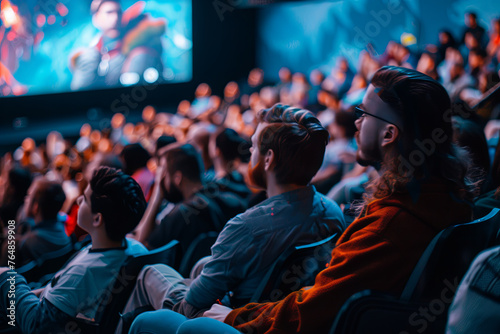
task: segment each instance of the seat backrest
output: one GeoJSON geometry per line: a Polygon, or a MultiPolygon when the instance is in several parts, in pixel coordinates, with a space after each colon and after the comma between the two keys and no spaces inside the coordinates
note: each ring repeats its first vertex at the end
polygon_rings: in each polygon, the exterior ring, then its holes
{"type": "Polygon", "coordinates": [[[431,242],[421,257],[410,277],[401,296],[402,300],[430,300],[439,297],[443,290],[452,286],[457,287],[475,257],[482,251],[495,245],[498,231],[500,227],[500,218],[499,209],[493,209],[487,216],[468,223],[451,226],[440,232],[431,242]]]}
{"type": "Polygon", "coordinates": [[[110,289],[109,297],[102,301],[96,316],[95,322],[99,324],[99,333],[114,333],[120,317],[120,313],[124,308],[131,294],[136,282],[137,277],[144,266],[155,264],[160,264],[173,265],[176,261],[176,257],[179,252],[179,243],[176,239],[159,248],[142,255],[136,256],[130,256],[121,267],[117,278],[110,289]]]}
{"type": "Polygon", "coordinates": [[[179,273],[184,277],[188,277],[192,268],[196,263],[197,261],[206,256],[211,255],[211,248],[217,239],[218,233],[213,231],[209,232],[203,233],[197,236],[190,245],[183,256],[181,262],[179,266],[179,273]]]}
{"type": "Polygon", "coordinates": [[[71,256],[75,253],[75,250],[72,243],[70,243],[58,250],[44,254],[36,259],[29,262],[17,269],[17,273],[23,275],[28,282],[39,282],[40,280],[49,281],[54,276],[56,272],[60,270],[71,256]]]}
{"type": "Polygon", "coordinates": [[[336,233],[318,242],[305,245],[291,247],[278,258],[271,267],[252,297],[251,302],[277,301],[284,298],[290,293],[299,289],[305,286],[313,285],[317,274],[321,271],[326,268],[331,258],[331,253],[340,234],[336,233]]]}
{"type": "Polygon", "coordinates": [[[355,294],[347,300],[337,314],[330,331],[330,334],[399,334],[444,333],[446,322],[446,313],[442,308],[440,314],[432,313],[434,305],[430,308],[429,303],[399,300],[394,296],[383,293],[366,290],[355,294]]]}

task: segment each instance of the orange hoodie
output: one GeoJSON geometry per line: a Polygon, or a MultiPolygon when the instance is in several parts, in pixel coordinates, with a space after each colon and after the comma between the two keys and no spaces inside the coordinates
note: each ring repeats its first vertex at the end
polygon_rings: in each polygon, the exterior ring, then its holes
{"type": "Polygon", "coordinates": [[[328,333],[336,314],[345,301],[354,293],[367,289],[400,294],[420,257],[434,236],[441,230],[451,225],[472,221],[472,209],[466,202],[456,200],[442,185],[428,185],[423,187],[415,203],[409,194],[396,194],[371,202],[365,209],[359,218],[354,221],[342,235],[332,253],[332,258],[329,267],[316,276],[315,286],[304,288],[287,296],[284,300],[272,303],[249,304],[242,308],[233,310],[225,319],[225,323],[233,326],[244,333],[328,333]]]}

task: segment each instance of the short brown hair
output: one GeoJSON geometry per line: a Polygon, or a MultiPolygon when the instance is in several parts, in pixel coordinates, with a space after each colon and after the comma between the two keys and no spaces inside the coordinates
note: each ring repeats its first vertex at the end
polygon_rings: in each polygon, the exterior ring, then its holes
{"type": "Polygon", "coordinates": [[[270,123],[262,131],[258,140],[259,152],[264,155],[269,150],[273,150],[276,158],[274,168],[277,180],[279,184],[286,184],[307,185],[320,168],[323,162],[326,146],[329,140],[329,134],[319,121],[310,111],[303,109],[291,107],[287,105],[277,104],[270,108],[262,110],[259,114],[260,122],[270,123]]]}

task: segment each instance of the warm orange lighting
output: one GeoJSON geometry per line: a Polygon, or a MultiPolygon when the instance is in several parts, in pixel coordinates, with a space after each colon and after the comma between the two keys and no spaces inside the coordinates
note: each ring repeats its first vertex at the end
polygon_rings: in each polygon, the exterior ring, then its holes
{"type": "Polygon", "coordinates": [[[28,152],[33,151],[36,145],[35,146],[35,141],[31,138],[27,137],[29,138],[25,138],[22,143],[22,148],[26,151],[28,152]]]}
{"type": "Polygon", "coordinates": [[[18,10],[17,6],[12,5],[9,0],[2,0],[0,4],[0,19],[2,20],[5,27],[8,28],[19,23],[20,19],[17,13],[19,11],[18,10]]]}
{"type": "Polygon", "coordinates": [[[90,124],[86,123],[84,124],[83,124],[80,130],[80,136],[83,137],[89,137],[92,130],[90,124]]]}
{"type": "Polygon", "coordinates": [[[125,136],[131,136],[133,134],[134,130],[134,125],[131,123],[127,123],[124,127],[123,132],[125,136]]]}
{"type": "Polygon", "coordinates": [[[150,106],[146,106],[143,111],[142,116],[142,117],[145,122],[151,122],[154,120],[156,113],[154,107],[150,106]]]}
{"type": "Polygon", "coordinates": [[[92,144],[96,144],[100,141],[102,137],[100,131],[98,130],[93,130],[90,135],[90,140],[92,144]]]}
{"type": "Polygon", "coordinates": [[[111,125],[113,129],[117,129],[122,127],[125,122],[125,117],[124,115],[120,113],[115,113],[117,114],[114,114],[111,120],[111,125]]]}

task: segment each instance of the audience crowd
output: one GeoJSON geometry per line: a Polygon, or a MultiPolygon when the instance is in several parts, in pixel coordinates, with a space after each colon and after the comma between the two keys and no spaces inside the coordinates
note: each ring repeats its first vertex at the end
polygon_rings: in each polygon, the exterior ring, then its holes
{"type": "MultiPolygon", "coordinates": [[[[190,329],[202,333],[327,333],[342,304],[353,294],[366,288],[400,294],[416,263],[435,235],[446,227],[480,218],[500,206],[500,98],[498,92],[500,69],[500,19],[493,20],[489,29],[482,27],[475,13],[467,13],[463,32],[440,31],[435,43],[420,51],[392,40],[380,57],[362,50],[356,67],[342,56],[327,74],[318,68],[303,74],[284,67],[279,70],[279,82],[267,83],[262,69],[252,69],[246,79],[227,83],[221,96],[214,95],[208,83],[198,85],[192,101],[180,101],[176,113],[159,112],[149,105],[142,112],[142,121],[133,125],[119,112],[112,117],[110,127],[95,129],[83,123],[78,140],[72,142],[53,130],[42,143],[27,137],[16,150],[0,158],[0,275],[0,328],[8,328],[8,291],[11,284],[17,285],[17,329],[24,333],[44,333],[63,326],[74,318],[94,320],[101,296],[127,256],[142,254],[179,240],[177,263],[148,266],[141,271],[124,311],[129,321],[119,321],[117,332],[145,333],[188,333],[190,329]],[[287,248],[317,242],[335,234],[338,240],[326,268],[317,277],[315,285],[292,293],[279,302],[249,304],[253,293],[276,260],[287,248]],[[15,267],[41,262],[46,255],[64,248],[73,243],[76,254],[63,268],[54,268],[55,277],[42,289],[31,291],[24,277],[9,274],[8,269],[15,253],[15,267]],[[209,232],[218,234],[210,256],[199,260],[192,272],[179,272],[179,264],[197,238],[209,232]],[[15,221],[15,248],[9,241],[9,222],[15,221]]],[[[500,291],[485,283],[499,280],[498,249],[482,254],[471,268],[450,310],[449,333],[473,332],[476,327],[487,334],[488,322],[499,323],[493,316],[470,317],[466,308],[484,303],[492,313],[500,308],[498,298],[500,291]],[[486,274],[483,266],[495,266],[486,274]]]]}

